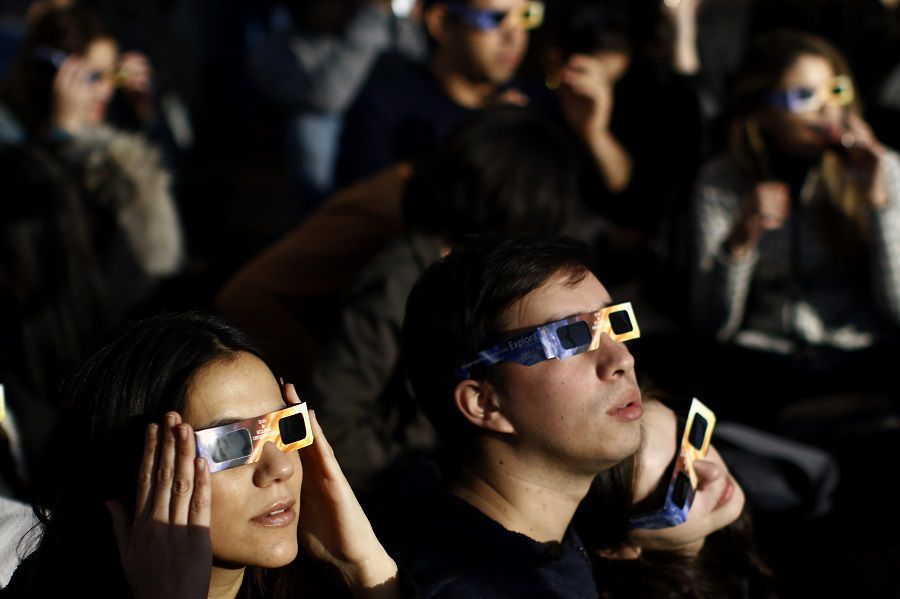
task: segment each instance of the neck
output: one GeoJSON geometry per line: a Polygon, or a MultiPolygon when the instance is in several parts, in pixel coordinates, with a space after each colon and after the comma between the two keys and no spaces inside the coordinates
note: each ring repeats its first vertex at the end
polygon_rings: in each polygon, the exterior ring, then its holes
{"type": "Polygon", "coordinates": [[[498,85],[488,81],[473,81],[452,65],[449,56],[443,52],[438,52],[433,61],[431,67],[432,73],[438,83],[451,100],[460,106],[471,109],[481,109],[487,107],[498,90],[498,85]]]}
{"type": "Polygon", "coordinates": [[[233,568],[224,567],[213,565],[211,572],[208,599],[234,599],[237,595],[242,583],[245,572],[245,567],[233,568]]]}
{"type": "Polygon", "coordinates": [[[507,529],[527,536],[538,542],[561,542],[580,502],[587,493],[592,479],[590,475],[568,473],[521,455],[504,442],[491,438],[484,440],[475,460],[470,461],[461,471],[451,487],[452,493],[465,501],[507,529]]]}

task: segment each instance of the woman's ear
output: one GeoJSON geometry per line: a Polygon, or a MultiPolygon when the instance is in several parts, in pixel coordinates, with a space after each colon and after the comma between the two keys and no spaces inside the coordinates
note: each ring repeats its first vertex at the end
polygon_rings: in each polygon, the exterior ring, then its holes
{"type": "Polygon", "coordinates": [[[514,433],[515,429],[501,411],[499,401],[499,397],[494,387],[487,382],[468,379],[458,383],[454,390],[454,397],[457,408],[467,420],[476,426],[483,429],[501,433],[514,433]]]}
{"type": "Polygon", "coordinates": [[[642,552],[642,548],[638,546],[627,544],[625,544],[616,549],[607,549],[597,550],[596,553],[605,559],[632,560],[639,558],[642,552]]]}
{"type": "Polygon", "coordinates": [[[425,11],[424,20],[425,26],[428,33],[439,45],[443,45],[447,38],[447,5],[443,3],[436,3],[425,11]]]}

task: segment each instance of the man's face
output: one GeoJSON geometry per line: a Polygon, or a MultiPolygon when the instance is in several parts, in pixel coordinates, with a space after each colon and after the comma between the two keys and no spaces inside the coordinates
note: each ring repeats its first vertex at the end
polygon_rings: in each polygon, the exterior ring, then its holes
{"type": "MultiPolygon", "coordinates": [[[[479,30],[447,15],[447,36],[441,50],[448,53],[452,63],[466,77],[474,81],[491,83],[501,85],[509,81],[514,75],[523,59],[528,46],[528,31],[520,27],[504,25],[492,30],[479,30]]],[[[527,5],[526,0],[470,0],[467,5],[474,9],[506,12],[510,10],[523,11],[527,5]]]]}
{"type": "MultiPolygon", "coordinates": [[[[531,453],[552,468],[591,476],[617,463],[637,450],[641,439],[641,397],[634,370],[634,360],[627,348],[604,335],[599,348],[562,360],[552,359],[530,366],[509,363],[501,364],[503,388],[498,398],[500,410],[516,430],[517,449],[531,453]]],[[[573,315],[596,311],[612,302],[609,293],[591,273],[572,286],[569,276],[558,274],[511,306],[505,316],[504,329],[511,331],[525,330],[573,315]]]]}

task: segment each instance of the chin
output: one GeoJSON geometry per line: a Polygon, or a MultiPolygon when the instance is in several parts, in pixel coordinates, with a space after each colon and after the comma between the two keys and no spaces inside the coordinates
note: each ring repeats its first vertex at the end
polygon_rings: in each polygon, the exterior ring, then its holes
{"type": "Polygon", "coordinates": [[[293,562],[298,553],[298,546],[296,542],[287,542],[280,544],[274,544],[264,548],[258,552],[254,553],[254,557],[250,565],[268,568],[277,568],[285,566],[293,562]]]}
{"type": "Polygon", "coordinates": [[[219,553],[213,546],[214,558],[214,564],[228,568],[249,567],[278,568],[290,564],[296,558],[298,551],[298,545],[296,536],[290,539],[272,539],[268,544],[263,544],[264,539],[258,539],[259,544],[239,546],[237,542],[229,543],[226,551],[219,553]]]}

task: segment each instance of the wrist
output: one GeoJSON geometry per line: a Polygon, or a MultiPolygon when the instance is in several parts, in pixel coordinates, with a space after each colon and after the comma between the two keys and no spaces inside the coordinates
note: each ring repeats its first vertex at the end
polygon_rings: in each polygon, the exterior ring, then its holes
{"type": "Polygon", "coordinates": [[[377,555],[357,563],[349,565],[346,569],[342,569],[342,575],[347,585],[355,597],[362,598],[377,596],[380,589],[397,576],[398,568],[393,559],[385,552],[383,548],[379,547],[380,551],[377,555]]]}

